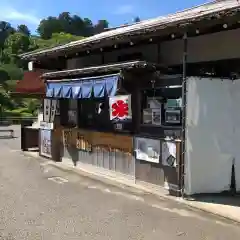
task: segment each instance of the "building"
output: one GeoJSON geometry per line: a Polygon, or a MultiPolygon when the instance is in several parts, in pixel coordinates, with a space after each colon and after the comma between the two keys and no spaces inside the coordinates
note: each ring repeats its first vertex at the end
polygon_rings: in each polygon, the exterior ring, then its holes
{"type": "Polygon", "coordinates": [[[212,193],[240,189],[240,160],[238,152],[238,103],[240,98],[239,87],[239,75],[240,49],[237,42],[240,36],[240,3],[236,0],[226,0],[213,2],[167,16],[145,21],[128,26],[104,32],[85,39],[49,49],[22,54],[20,58],[32,62],[35,69],[43,69],[46,73],[42,75],[46,85],[46,93],[44,121],[48,122],[43,126],[40,136],[42,149],[42,153],[57,161],[66,161],[76,165],[86,163],[106,169],[110,172],[117,172],[134,180],[168,188],[172,194],[179,195],[183,194],[212,193]],[[123,104],[124,113],[114,112],[118,104],[123,104]],[[103,113],[102,119],[99,114],[103,113]]]}

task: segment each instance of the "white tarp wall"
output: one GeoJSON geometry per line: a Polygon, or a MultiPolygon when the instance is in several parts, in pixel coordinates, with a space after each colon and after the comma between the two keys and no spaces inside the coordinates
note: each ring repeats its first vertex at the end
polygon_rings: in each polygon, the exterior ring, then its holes
{"type": "Polygon", "coordinates": [[[232,163],[235,162],[235,169],[237,190],[240,190],[240,101],[240,80],[233,81],[217,79],[190,77],[187,82],[187,96],[186,143],[185,168],[185,193],[190,195],[197,193],[217,193],[230,189],[232,163]]]}

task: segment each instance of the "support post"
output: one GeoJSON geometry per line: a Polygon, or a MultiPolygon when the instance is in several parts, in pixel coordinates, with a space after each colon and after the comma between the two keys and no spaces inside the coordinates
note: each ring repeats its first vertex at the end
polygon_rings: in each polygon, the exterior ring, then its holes
{"type": "Polygon", "coordinates": [[[184,185],[185,169],[184,164],[185,160],[186,144],[186,117],[187,91],[187,62],[188,38],[187,33],[185,33],[183,37],[183,48],[182,75],[182,137],[181,150],[181,154],[179,166],[179,193],[183,198],[184,192],[184,185]]]}
{"type": "Polygon", "coordinates": [[[105,57],[103,52],[101,55],[101,64],[105,64],[105,57]]]}

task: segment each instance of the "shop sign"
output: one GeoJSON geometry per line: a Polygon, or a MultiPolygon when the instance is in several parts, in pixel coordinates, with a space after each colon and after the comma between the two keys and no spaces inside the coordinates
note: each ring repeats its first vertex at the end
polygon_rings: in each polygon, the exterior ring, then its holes
{"type": "Polygon", "coordinates": [[[57,104],[59,104],[57,100],[53,99],[44,99],[44,108],[43,117],[44,121],[49,123],[54,122],[55,116],[58,114],[59,110],[58,111],[59,105],[57,104]]]}
{"type": "Polygon", "coordinates": [[[51,100],[49,99],[44,99],[44,107],[43,118],[44,122],[50,122],[51,116],[51,100]]]}
{"type": "Polygon", "coordinates": [[[123,95],[119,96],[110,97],[109,102],[110,120],[116,121],[129,120],[132,120],[131,102],[131,95],[123,95]]]}

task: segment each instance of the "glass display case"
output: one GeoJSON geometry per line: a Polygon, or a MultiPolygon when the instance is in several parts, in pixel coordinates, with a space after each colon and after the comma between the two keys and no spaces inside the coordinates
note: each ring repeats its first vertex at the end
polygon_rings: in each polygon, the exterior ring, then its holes
{"type": "Polygon", "coordinates": [[[181,98],[177,99],[167,99],[167,102],[165,104],[165,123],[168,124],[181,124],[181,112],[182,102],[181,98]]]}
{"type": "Polygon", "coordinates": [[[147,106],[144,110],[143,108],[143,124],[160,125],[161,125],[161,120],[162,102],[162,98],[158,97],[157,98],[153,97],[148,97],[147,100],[147,106]]]}

